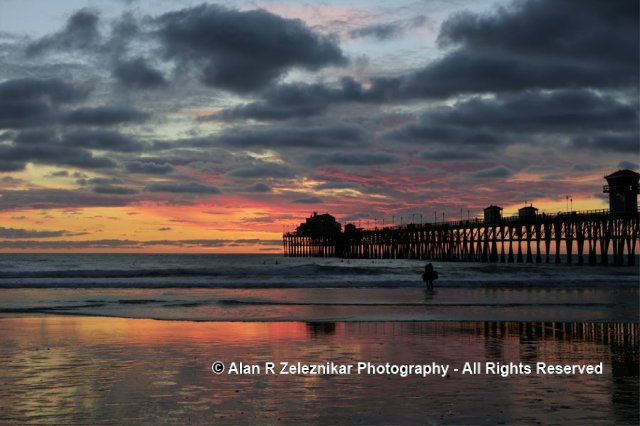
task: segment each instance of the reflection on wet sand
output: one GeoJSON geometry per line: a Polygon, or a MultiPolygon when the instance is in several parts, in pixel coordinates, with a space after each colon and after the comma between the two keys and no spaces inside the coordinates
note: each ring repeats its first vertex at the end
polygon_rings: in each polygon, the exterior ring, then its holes
{"type": "Polygon", "coordinates": [[[0,319],[0,420],[9,422],[76,423],[110,422],[117,423],[165,422],[276,423],[486,423],[638,423],[638,323],[452,322],[285,322],[281,323],[193,322],[81,317],[45,316],[0,319]],[[505,378],[495,374],[434,376],[352,375],[213,375],[210,364],[215,361],[260,364],[271,361],[354,364],[360,361],[376,363],[411,364],[442,363],[461,368],[465,362],[581,364],[604,363],[604,375],[511,375],[505,378]]]}

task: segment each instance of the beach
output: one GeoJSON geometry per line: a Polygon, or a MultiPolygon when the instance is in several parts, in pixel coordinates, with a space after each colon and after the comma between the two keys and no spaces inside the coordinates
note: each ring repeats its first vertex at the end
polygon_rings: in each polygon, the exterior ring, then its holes
{"type": "Polygon", "coordinates": [[[0,363],[0,401],[3,423],[107,423],[130,424],[150,423],[293,424],[443,424],[553,423],[576,424],[638,424],[638,326],[628,324],[472,322],[357,322],[353,323],[253,322],[184,322],[73,316],[45,316],[0,319],[0,330],[4,341],[0,363]],[[315,375],[279,374],[212,374],[211,364],[215,361],[257,364],[268,362],[353,364],[363,360],[375,364],[445,364],[461,368],[465,362],[577,364],[604,364],[604,375],[475,374],[467,375],[450,371],[448,375],[407,376],[388,374],[315,375]]]}
{"type": "Polygon", "coordinates": [[[78,424],[85,423],[152,424],[161,423],[278,424],[637,424],[639,400],[637,271],[633,268],[588,268],[533,265],[434,264],[442,276],[433,292],[423,289],[418,279],[423,262],[400,260],[343,262],[339,259],[292,259],[275,256],[133,256],[127,257],[86,255],[7,255],[0,260],[5,267],[0,275],[0,408],[2,423],[78,424]],[[216,375],[214,363],[221,363],[223,370],[216,375]]]}

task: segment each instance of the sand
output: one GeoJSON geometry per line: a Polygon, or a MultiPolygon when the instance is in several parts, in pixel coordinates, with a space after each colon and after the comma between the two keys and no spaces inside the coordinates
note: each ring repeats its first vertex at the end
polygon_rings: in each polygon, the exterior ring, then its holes
{"type": "Polygon", "coordinates": [[[105,423],[128,424],[154,423],[291,424],[495,424],[499,423],[638,424],[638,323],[444,322],[199,322],[44,315],[0,318],[0,421],[11,423],[105,423]],[[355,364],[360,361],[382,364],[400,365],[437,363],[461,369],[465,362],[494,362],[533,365],[538,362],[557,364],[603,364],[603,375],[472,374],[449,371],[448,378],[438,375],[402,377],[398,375],[352,375],[212,374],[212,362],[221,360],[228,369],[232,361],[261,366],[268,362],[355,364]]]}

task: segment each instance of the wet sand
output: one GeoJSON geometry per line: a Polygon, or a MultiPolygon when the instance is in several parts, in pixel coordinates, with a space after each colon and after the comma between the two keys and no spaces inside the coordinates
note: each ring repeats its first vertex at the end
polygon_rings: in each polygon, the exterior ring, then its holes
{"type": "Polygon", "coordinates": [[[0,290],[0,314],[52,314],[199,321],[334,321],[529,321],[582,322],[631,322],[640,315],[638,301],[639,291],[637,287],[603,288],[491,288],[438,288],[434,291],[428,291],[423,288],[354,288],[332,289],[325,288],[253,289],[202,289],[184,288],[162,289],[65,289],[26,289],[20,288],[0,290]]]}
{"type": "Polygon", "coordinates": [[[97,423],[138,424],[143,423],[314,424],[495,424],[499,423],[638,424],[638,323],[431,322],[199,322],[47,315],[0,318],[0,421],[12,423],[97,423]],[[449,377],[381,375],[248,375],[212,374],[211,364],[218,359],[228,367],[232,361],[261,365],[265,362],[322,363],[354,364],[363,361],[379,364],[445,364],[460,368],[467,362],[582,364],[604,363],[603,375],[478,374],[473,375],[449,372],[449,377]]]}

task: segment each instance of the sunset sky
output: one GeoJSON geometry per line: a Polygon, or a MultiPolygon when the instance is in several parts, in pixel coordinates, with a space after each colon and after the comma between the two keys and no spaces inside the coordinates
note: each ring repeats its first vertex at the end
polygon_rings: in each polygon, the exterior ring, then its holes
{"type": "Polygon", "coordinates": [[[196,1],[134,0],[0,0],[0,251],[157,252],[280,252],[282,230],[291,230],[314,211],[332,213],[342,224],[351,221],[366,225],[432,220],[436,211],[439,220],[479,215],[488,204],[501,205],[508,216],[527,202],[550,214],[566,210],[569,195],[574,211],[607,208],[603,176],[622,168],[638,169],[639,12],[637,0],[441,1],[228,1],[219,4],[196,1]]]}

